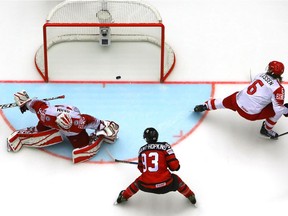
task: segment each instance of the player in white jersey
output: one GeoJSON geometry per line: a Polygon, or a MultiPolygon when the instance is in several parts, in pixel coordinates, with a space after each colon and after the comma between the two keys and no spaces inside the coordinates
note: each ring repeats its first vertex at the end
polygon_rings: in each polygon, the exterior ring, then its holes
{"type": "Polygon", "coordinates": [[[282,81],[282,75],[284,72],[284,67],[283,63],[276,61],[272,61],[268,64],[266,73],[262,73],[256,76],[253,80],[247,87],[240,91],[238,91],[227,97],[223,99],[211,99],[207,101],[203,104],[195,106],[194,112],[199,112],[215,110],[220,109],[229,109],[235,111],[237,111],[239,115],[248,120],[253,121],[258,120],[265,119],[262,125],[260,132],[263,135],[272,139],[278,139],[278,134],[274,131],[272,129],[275,125],[282,115],[288,117],[288,104],[284,104],[285,96],[285,88],[281,85],[282,81]]]}
{"type": "Polygon", "coordinates": [[[109,143],[112,143],[116,140],[119,129],[119,125],[112,121],[96,119],[97,118],[87,114],[82,114],[77,107],[66,105],[58,105],[52,106],[46,101],[35,98],[31,99],[25,91],[14,93],[14,98],[22,113],[28,110],[37,115],[39,121],[36,126],[14,131],[9,137],[7,143],[8,151],[17,152],[24,146],[29,147],[44,147],[60,143],[63,141],[63,136],[67,137],[74,149],[72,153],[72,157],[74,164],[88,160],[92,157],[99,151],[102,141],[109,143]],[[93,131],[89,136],[87,132],[88,128],[93,131]]]}

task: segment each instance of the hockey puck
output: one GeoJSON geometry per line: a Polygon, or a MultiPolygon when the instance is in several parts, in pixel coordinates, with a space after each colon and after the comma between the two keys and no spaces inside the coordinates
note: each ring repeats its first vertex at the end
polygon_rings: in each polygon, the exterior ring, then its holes
{"type": "Polygon", "coordinates": [[[119,79],[121,79],[121,76],[116,76],[117,81],[119,79]]]}

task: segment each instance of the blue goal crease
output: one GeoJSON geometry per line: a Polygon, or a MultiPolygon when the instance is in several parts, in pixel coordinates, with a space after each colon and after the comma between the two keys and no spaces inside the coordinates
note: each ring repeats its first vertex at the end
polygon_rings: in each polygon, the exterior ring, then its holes
{"type": "MultiPolygon", "coordinates": [[[[120,125],[119,138],[114,144],[103,144],[116,158],[129,159],[137,157],[138,150],[144,143],[142,136],[145,128],[149,127],[153,127],[157,129],[159,133],[159,140],[167,142],[171,144],[175,143],[180,139],[177,135],[181,134],[184,135],[190,132],[199,121],[201,116],[191,114],[194,106],[205,101],[210,97],[212,89],[211,84],[133,84],[125,85],[117,84],[105,85],[105,87],[101,84],[59,84],[41,83],[37,84],[9,83],[0,83],[0,93],[2,96],[0,99],[0,104],[13,102],[13,94],[18,91],[22,90],[26,90],[30,97],[47,98],[65,94],[65,99],[54,100],[49,103],[53,105],[60,104],[74,105],[79,108],[82,113],[86,113],[94,116],[99,119],[112,120],[116,122],[120,125]]],[[[4,114],[14,129],[19,129],[36,125],[38,121],[36,115],[28,112],[21,114],[18,108],[3,109],[4,114]]],[[[46,150],[58,155],[71,158],[72,147],[66,140],[65,143],[47,147],[46,150]]],[[[105,151],[100,150],[98,154],[91,160],[95,161],[110,161],[111,159],[105,151]]]]}

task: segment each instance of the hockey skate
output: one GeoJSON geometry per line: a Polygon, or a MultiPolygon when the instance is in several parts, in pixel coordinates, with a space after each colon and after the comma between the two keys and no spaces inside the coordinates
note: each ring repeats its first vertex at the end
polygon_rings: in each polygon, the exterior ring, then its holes
{"type": "Polygon", "coordinates": [[[119,194],[117,199],[115,203],[114,202],[115,206],[117,204],[123,203],[121,202],[125,202],[128,200],[124,198],[122,194],[123,194],[124,190],[122,190],[119,194]]]}
{"type": "Polygon", "coordinates": [[[194,205],[196,205],[196,200],[195,195],[192,195],[188,197],[188,200],[194,205]]]}
{"type": "Polygon", "coordinates": [[[203,105],[196,105],[194,108],[194,112],[203,112],[207,110],[208,110],[207,105],[205,104],[201,104],[203,105]]]}
{"type": "Polygon", "coordinates": [[[260,132],[260,134],[261,134],[265,136],[270,138],[271,139],[278,139],[278,135],[279,137],[278,133],[274,132],[276,131],[271,130],[267,130],[265,127],[265,122],[263,122],[260,132]]]}

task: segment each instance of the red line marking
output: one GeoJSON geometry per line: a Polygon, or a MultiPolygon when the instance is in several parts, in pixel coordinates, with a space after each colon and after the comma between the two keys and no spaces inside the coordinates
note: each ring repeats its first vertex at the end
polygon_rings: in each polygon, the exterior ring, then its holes
{"type": "Polygon", "coordinates": [[[13,131],[15,131],[15,129],[11,124],[4,114],[1,108],[0,111],[0,115],[3,119],[6,125],[13,131]]]}
{"type": "MultiPolygon", "coordinates": [[[[103,85],[110,84],[160,84],[160,82],[158,81],[84,81],[86,80],[80,81],[79,81],[59,80],[52,80],[54,81],[49,81],[49,83],[57,84],[105,84],[103,85]]],[[[251,82],[249,81],[165,81],[165,82],[161,84],[209,84],[213,85],[218,84],[247,84],[251,82]]],[[[0,83],[47,83],[41,80],[25,80],[27,81],[19,80],[0,80],[0,83]]],[[[288,84],[288,82],[283,82],[283,84],[288,84]]]]}
{"type": "Polygon", "coordinates": [[[178,135],[174,135],[173,137],[179,138],[183,136],[183,130],[180,130],[180,131],[178,135]]]}
{"type": "MultiPolygon", "coordinates": [[[[202,123],[208,114],[209,111],[206,111],[201,118],[193,128],[187,133],[174,143],[170,146],[174,146],[180,143],[181,142],[194,132],[202,123]]],[[[212,88],[210,97],[213,98],[215,93],[215,88],[216,84],[215,83],[213,84],[212,82],[212,88]]]]}

